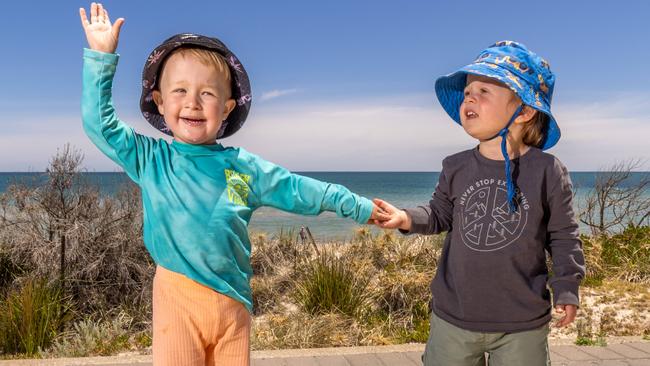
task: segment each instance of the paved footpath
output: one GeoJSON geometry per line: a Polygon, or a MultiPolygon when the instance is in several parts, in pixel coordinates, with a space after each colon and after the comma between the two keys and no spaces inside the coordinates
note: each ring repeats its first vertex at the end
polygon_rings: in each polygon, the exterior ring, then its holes
{"type": "MultiPolygon", "coordinates": [[[[422,365],[420,357],[424,348],[424,344],[406,344],[408,345],[367,347],[331,348],[269,351],[256,351],[252,353],[252,366],[413,366],[422,365]]],[[[589,346],[576,346],[567,341],[551,340],[551,357],[553,366],[589,366],[593,365],[612,366],[650,366],[650,341],[645,341],[637,337],[608,338],[607,347],[589,346]]],[[[101,365],[108,366],[151,366],[152,362],[150,355],[129,355],[106,357],[28,360],[12,360],[0,361],[0,366],[32,366],[36,365],[51,366],[101,365]]]]}

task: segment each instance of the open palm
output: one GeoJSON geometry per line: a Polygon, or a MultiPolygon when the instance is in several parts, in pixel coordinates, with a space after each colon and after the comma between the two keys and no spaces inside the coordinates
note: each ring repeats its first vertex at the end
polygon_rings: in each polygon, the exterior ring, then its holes
{"type": "Polygon", "coordinates": [[[114,53],[117,47],[121,27],[124,23],[124,19],[120,18],[116,20],[115,25],[111,23],[107,10],[100,4],[92,2],[90,9],[90,21],[84,8],[79,8],[79,13],[89,46],[91,49],[107,53],[114,53]]]}

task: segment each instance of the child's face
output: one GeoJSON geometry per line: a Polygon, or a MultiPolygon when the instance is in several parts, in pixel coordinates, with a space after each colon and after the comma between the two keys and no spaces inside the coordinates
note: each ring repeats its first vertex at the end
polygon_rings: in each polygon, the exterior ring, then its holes
{"type": "Polygon", "coordinates": [[[485,141],[491,138],[499,132],[506,125],[521,102],[514,92],[503,84],[490,78],[470,74],[467,77],[466,86],[464,92],[464,100],[460,107],[460,117],[462,125],[466,132],[471,136],[481,141],[485,141]]]}
{"type": "Polygon", "coordinates": [[[161,72],[160,90],[153,93],[153,97],[160,113],[164,118],[167,125],[171,130],[175,139],[182,142],[192,144],[214,144],[221,125],[235,106],[235,101],[230,98],[229,87],[225,78],[215,67],[206,65],[190,55],[175,53],[170,56],[161,72]]]}

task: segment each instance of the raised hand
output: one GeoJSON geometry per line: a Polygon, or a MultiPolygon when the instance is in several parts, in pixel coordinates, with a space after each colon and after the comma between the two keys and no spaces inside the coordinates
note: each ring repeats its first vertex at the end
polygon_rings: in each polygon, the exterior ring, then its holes
{"type": "Polygon", "coordinates": [[[375,220],[375,224],[380,227],[386,229],[397,229],[410,230],[411,226],[411,221],[408,215],[402,210],[398,209],[392,205],[387,202],[380,199],[373,199],[373,203],[385,212],[386,220],[375,220]]]}
{"type": "Polygon", "coordinates": [[[112,25],[107,11],[101,4],[92,2],[90,9],[90,22],[88,19],[84,8],[79,8],[79,13],[89,46],[91,49],[107,53],[114,53],[117,47],[120,30],[124,22],[124,18],[117,19],[112,25]]]}

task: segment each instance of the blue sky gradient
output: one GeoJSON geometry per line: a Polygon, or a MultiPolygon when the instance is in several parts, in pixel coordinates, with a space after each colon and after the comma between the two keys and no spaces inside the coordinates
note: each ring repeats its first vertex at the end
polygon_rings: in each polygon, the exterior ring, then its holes
{"type": "MultiPolygon", "coordinates": [[[[480,50],[500,39],[518,40],[550,61],[557,78],[553,109],[563,131],[563,138],[553,152],[573,170],[596,170],[616,160],[650,157],[645,140],[650,136],[649,104],[650,61],[650,2],[644,1],[464,1],[239,1],[234,2],[216,1],[104,1],[112,19],[125,17],[118,52],[121,56],[114,87],[115,103],[120,116],[142,133],[160,137],[139,115],[140,74],[144,60],[153,47],[174,33],[193,32],[219,37],[238,55],[249,73],[254,93],[253,110],[246,127],[223,144],[240,146],[293,170],[438,170],[443,157],[476,144],[449,120],[436,101],[432,86],[436,78],[471,62],[480,50]]],[[[0,29],[5,36],[0,61],[0,124],[0,171],[42,171],[56,149],[69,141],[86,153],[86,165],[90,170],[111,171],[118,169],[90,144],[80,130],[81,52],[86,43],[77,10],[91,2],[3,2],[0,29]]]]}

